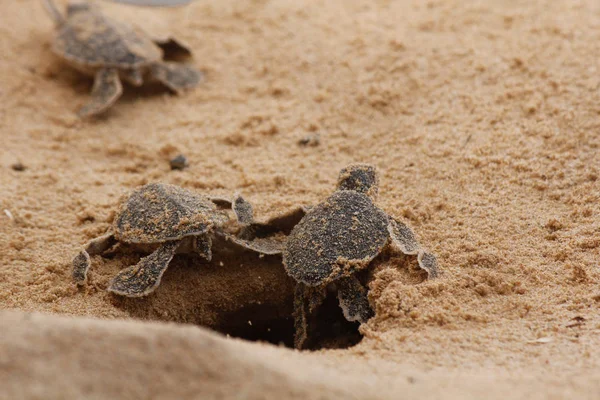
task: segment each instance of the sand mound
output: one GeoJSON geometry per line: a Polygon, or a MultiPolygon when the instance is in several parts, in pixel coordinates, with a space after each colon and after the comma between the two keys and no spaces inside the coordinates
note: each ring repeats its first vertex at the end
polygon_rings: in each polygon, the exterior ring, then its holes
{"type": "Polygon", "coordinates": [[[332,398],[363,398],[374,390],[369,378],[351,379],[329,368],[311,365],[308,359],[271,347],[256,345],[252,346],[240,341],[229,340],[203,329],[189,326],[67,318],[6,312],[0,315],[2,326],[0,376],[2,391],[1,398],[14,399],[37,398],[240,398],[256,399],[282,397],[303,399],[332,398]]]}
{"type": "Polygon", "coordinates": [[[2,399],[89,399],[112,398],[135,399],[143,398],[214,399],[230,398],[249,399],[396,399],[400,396],[407,399],[430,398],[546,399],[559,398],[568,393],[571,398],[592,398],[591,394],[600,390],[600,383],[591,376],[563,376],[557,379],[534,374],[516,375],[493,371],[470,373],[459,372],[451,374],[407,368],[391,363],[378,366],[387,369],[383,374],[367,364],[357,368],[350,357],[334,357],[338,368],[322,363],[322,355],[295,352],[276,347],[228,339],[201,328],[183,325],[71,318],[14,312],[1,312],[2,333],[0,340],[0,378],[2,399]]]}

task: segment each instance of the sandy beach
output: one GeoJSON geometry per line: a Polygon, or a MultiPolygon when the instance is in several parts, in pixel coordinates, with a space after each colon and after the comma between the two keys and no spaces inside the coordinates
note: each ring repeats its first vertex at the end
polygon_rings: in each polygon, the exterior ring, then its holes
{"type": "Polygon", "coordinates": [[[201,86],[179,97],[156,85],[124,88],[124,96],[103,116],[81,121],[75,111],[88,101],[92,80],[69,67],[51,51],[54,26],[39,0],[17,0],[0,5],[0,328],[0,399],[131,398],[363,399],[596,398],[600,392],[600,84],[600,3],[590,0],[464,2],[456,0],[345,0],[268,1],[198,0],[183,8],[139,8],[98,1],[104,12],[158,36],[175,35],[193,49],[192,64],[205,74],[201,86]],[[258,219],[265,220],[300,205],[315,205],[334,192],[339,170],[354,161],[374,164],[382,177],[377,205],[412,228],[421,244],[437,255],[442,276],[427,281],[411,256],[378,257],[369,275],[369,300],[376,315],[360,327],[361,343],[307,351],[291,349],[293,284],[276,256],[264,257],[218,245],[211,263],[199,263],[194,257],[177,256],[155,293],[142,299],[124,299],[105,291],[112,276],[141,258],[135,251],[118,252],[107,257],[93,256],[88,285],[78,288],[71,279],[71,260],[84,243],[111,227],[119,197],[150,181],[169,183],[212,196],[229,196],[240,191],[253,205],[258,219]],[[184,153],[190,165],[182,170],[170,170],[169,159],[184,153]]]}

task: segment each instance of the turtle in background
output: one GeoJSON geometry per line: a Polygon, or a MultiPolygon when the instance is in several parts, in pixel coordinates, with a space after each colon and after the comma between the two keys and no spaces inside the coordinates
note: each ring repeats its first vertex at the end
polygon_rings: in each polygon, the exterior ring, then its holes
{"type": "Polygon", "coordinates": [[[175,62],[163,60],[164,50],[172,50],[182,54],[191,55],[190,50],[173,38],[154,40],[143,32],[126,23],[114,20],[103,14],[97,6],[86,2],[69,2],[64,15],[58,10],[53,0],[44,0],[45,8],[53,19],[58,30],[52,48],[54,53],[81,72],[94,77],[94,82],[91,93],[92,99],[78,111],[78,115],[83,118],[99,114],[105,111],[114,104],[123,92],[122,79],[134,86],[141,86],[146,78],[159,81],[175,93],[179,94],[198,85],[203,75],[191,66],[175,62]]]}
{"type": "Polygon", "coordinates": [[[297,283],[294,302],[295,334],[295,348],[305,348],[311,341],[311,317],[326,298],[327,289],[336,290],[340,307],[346,320],[364,323],[373,315],[367,296],[369,291],[358,278],[357,273],[368,268],[370,262],[386,248],[408,255],[416,255],[420,267],[427,272],[429,278],[437,277],[438,271],[436,257],[422,248],[409,227],[377,207],[374,202],[378,194],[379,178],[375,167],[367,164],[352,164],[341,170],[336,191],[323,202],[309,209],[292,230],[285,244],[283,263],[287,272],[297,283]]]}
{"type": "Polygon", "coordinates": [[[237,245],[260,254],[268,255],[280,253],[283,246],[278,239],[262,238],[253,233],[247,233],[242,239],[225,231],[225,225],[231,220],[226,209],[232,209],[240,225],[261,227],[264,231],[267,227],[270,233],[279,229],[278,219],[262,224],[254,222],[250,204],[237,193],[232,200],[221,198],[212,198],[178,186],[161,183],[152,183],[139,187],[121,199],[119,207],[111,227],[107,233],[88,242],[72,261],[72,277],[76,284],[83,285],[87,282],[87,277],[91,262],[90,255],[102,255],[117,244],[131,244],[150,255],[142,258],[136,265],[121,270],[110,282],[108,291],[127,297],[141,297],[151,294],[159,285],[162,277],[176,253],[196,253],[208,261],[212,258],[212,235],[222,235],[237,245]]]}

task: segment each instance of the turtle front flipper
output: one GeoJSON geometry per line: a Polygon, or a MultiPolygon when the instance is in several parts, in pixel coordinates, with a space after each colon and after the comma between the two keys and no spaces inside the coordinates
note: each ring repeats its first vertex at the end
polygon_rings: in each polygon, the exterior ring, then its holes
{"type": "Polygon", "coordinates": [[[91,264],[90,255],[95,255],[103,253],[115,244],[116,241],[112,232],[110,232],[102,236],[93,239],[84,246],[84,249],[79,252],[72,262],[73,267],[72,274],[73,279],[77,285],[84,285],[87,281],[87,274],[91,264]]]}
{"type": "Polygon", "coordinates": [[[429,280],[437,277],[439,273],[438,272],[438,268],[437,259],[434,254],[421,250],[418,255],[418,263],[421,268],[427,272],[429,280]]]}
{"type": "Polygon", "coordinates": [[[228,210],[232,208],[232,200],[228,198],[216,196],[212,196],[208,198],[212,203],[216,205],[218,209],[223,210],[228,210]]]}
{"type": "Polygon", "coordinates": [[[278,255],[282,253],[285,247],[286,241],[286,237],[279,235],[273,235],[265,237],[247,237],[243,238],[238,236],[226,233],[219,233],[233,243],[241,247],[263,255],[278,255]]]}
{"type": "Polygon", "coordinates": [[[99,114],[105,111],[116,102],[121,95],[123,90],[118,71],[113,68],[106,68],[96,71],[94,83],[91,94],[92,98],[90,102],[84,106],[79,110],[78,115],[83,118],[99,114]]]}
{"type": "Polygon", "coordinates": [[[253,206],[240,194],[236,193],[230,204],[238,222],[242,227],[238,235],[234,235],[223,232],[220,234],[228,240],[244,248],[258,253],[264,255],[274,255],[281,254],[285,246],[285,237],[278,235],[276,231],[271,232],[266,229],[261,229],[262,224],[254,222],[253,206]]]}
{"type": "Polygon", "coordinates": [[[412,230],[405,224],[391,217],[389,219],[388,231],[390,235],[392,247],[407,255],[414,255],[419,253],[420,246],[412,230]]]}
{"type": "Polygon", "coordinates": [[[254,221],[252,208],[250,204],[238,195],[234,199],[232,207],[239,222],[243,227],[237,236],[232,235],[228,235],[228,239],[241,246],[264,255],[276,255],[282,253],[286,245],[287,239],[291,231],[299,222],[306,213],[306,207],[298,206],[293,209],[272,218],[265,222],[258,222],[254,221]]]}
{"type": "Polygon", "coordinates": [[[159,63],[154,63],[150,68],[150,73],[153,78],[159,81],[177,94],[180,94],[186,90],[197,86],[202,78],[202,73],[191,67],[186,65],[173,62],[161,62],[159,63]]]}
{"type": "Polygon", "coordinates": [[[438,276],[437,258],[433,254],[423,250],[417,241],[415,235],[409,227],[400,221],[390,217],[390,221],[388,226],[388,230],[390,235],[392,247],[407,255],[418,255],[418,263],[420,268],[427,272],[429,280],[438,276]]]}
{"type": "Polygon", "coordinates": [[[356,321],[363,323],[373,316],[373,312],[368,301],[368,291],[354,275],[349,277],[343,278],[336,283],[338,288],[338,298],[341,309],[342,308],[344,316],[348,321],[356,321]]]}
{"type": "Polygon", "coordinates": [[[127,297],[143,297],[153,292],[159,285],[162,277],[181,242],[182,241],[172,241],[163,244],[149,256],[143,258],[134,266],[129,267],[121,271],[114,277],[109,286],[108,291],[127,297]]]}

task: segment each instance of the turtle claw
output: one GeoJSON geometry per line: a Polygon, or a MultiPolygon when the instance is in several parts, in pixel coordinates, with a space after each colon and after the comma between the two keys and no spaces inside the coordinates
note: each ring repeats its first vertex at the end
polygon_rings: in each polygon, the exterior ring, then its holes
{"type": "Polygon", "coordinates": [[[141,259],[136,265],[126,268],[114,277],[109,286],[108,291],[122,296],[131,297],[142,297],[151,294],[159,285],[162,277],[180,244],[180,241],[172,241],[162,245],[150,255],[141,259]]]}

